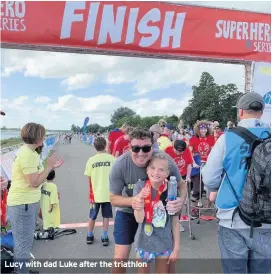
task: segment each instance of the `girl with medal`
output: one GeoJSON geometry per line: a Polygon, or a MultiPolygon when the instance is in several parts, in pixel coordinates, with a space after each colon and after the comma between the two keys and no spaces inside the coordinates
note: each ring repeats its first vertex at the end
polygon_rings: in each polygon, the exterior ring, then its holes
{"type": "Polygon", "coordinates": [[[172,271],[175,261],[179,258],[180,244],[179,214],[169,215],[166,209],[167,197],[167,178],[169,175],[170,169],[168,157],[165,153],[158,153],[152,157],[147,168],[148,179],[139,181],[135,184],[133,192],[136,199],[144,205],[144,209],[140,210],[134,210],[135,219],[139,224],[136,242],[136,247],[137,259],[148,263],[148,268],[139,268],[137,273],[150,273],[150,264],[154,259],[156,262],[156,268],[155,273],[169,273],[170,269],[172,271]]]}

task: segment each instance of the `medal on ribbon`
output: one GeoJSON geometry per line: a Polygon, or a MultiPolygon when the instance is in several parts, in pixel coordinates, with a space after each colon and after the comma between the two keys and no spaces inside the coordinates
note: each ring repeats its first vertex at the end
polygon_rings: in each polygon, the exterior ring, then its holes
{"type": "Polygon", "coordinates": [[[144,231],[147,236],[151,236],[153,233],[153,228],[152,224],[147,224],[147,222],[144,226],[144,231]]]}
{"type": "Polygon", "coordinates": [[[144,201],[145,207],[144,205],[145,216],[145,220],[144,231],[147,236],[151,236],[153,233],[153,226],[152,222],[153,218],[153,212],[154,206],[160,199],[160,197],[162,193],[165,189],[165,183],[162,184],[159,188],[159,190],[158,190],[154,201],[152,201],[152,190],[151,183],[148,179],[146,182],[146,187],[150,188],[149,195],[144,201]]]}

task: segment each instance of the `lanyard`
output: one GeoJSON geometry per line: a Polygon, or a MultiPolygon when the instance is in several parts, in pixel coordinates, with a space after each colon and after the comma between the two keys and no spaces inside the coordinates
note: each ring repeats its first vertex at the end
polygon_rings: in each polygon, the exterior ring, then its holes
{"type": "Polygon", "coordinates": [[[94,194],[92,186],[91,178],[89,176],[89,188],[90,186],[89,200],[90,203],[93,204],[95,203],[94,196],[94,194]]]}
{"type": "Polygon", "coordinates": [[[160,197],[162,193],[163,192],[165,187],[165,183],[162,184],[159,188],[159,190],[158,190],[154,201],[152,201],[152,192],[151,190],[152,188],[150,180],[147,180],[146,182],[146,186],[150,189],[150,193],[148,197],[144,199],[146,200],[144,201],[145,205],[144,207],[145,215],[145,222],[150,224],[152,223],[153,215],[153,210],[154,206],[160,199],[160,197]]]}

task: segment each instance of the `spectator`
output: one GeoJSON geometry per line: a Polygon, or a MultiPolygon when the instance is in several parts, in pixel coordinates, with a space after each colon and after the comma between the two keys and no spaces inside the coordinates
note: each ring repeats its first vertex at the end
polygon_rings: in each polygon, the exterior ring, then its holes
{"type": "MultiPolygon", "coordinates": [[[[39,203],[41,196],[41,187],[51,170],[60,167],[64,161],[62,157],[59,161],[55,153],[54,152],[48,159],[45,168],[40,162],[40,155],[34,150],[42,145],[45,137],[45,129],[42,125],[33,123],[28,123],[21,129],[21,137],[24,143],[24,144],[18,151],[12,167],[12,183],[9,192],[7,202],[14,241],[14,253],[15,261],[21,261],[28,262],[33,243],[36,217],[39,209],[39,203]]],[[[17,270],[17,273],[27,273],[27,268],[24,263],[24,268],[17,270]]]]}
{"type": "MultiPolygon", "coordinates": [[[[201,162],[204,163],[206,162],[209,154],[214,144],[214,138],[212,135],[212,131],[210,127],[210,123],[207,121],[198,121],[194,128],[195,136],[192,137],[189,142],[189,146],[194,158],[194,167],[199,166],[195,162],[200,157],[201,162]]],[[[195,174],[197,175],[192,176],[193,187],[193,191],[192,198],[195,201],[196,205],[201,195],[203,194],[204,186],[202,181],[200,181],[200,173],[195,174]],[[201,194],[200,191],[200,183],[201,185],[201,194]]],[[[193,218],[197,218],[199,215],[198,209],[193,208],[191,214],[193,218]]],[[[208,200],[207,208],[209,208],[212,203],[208,200]]]]}
{"type": "Polygon", "coordinates": [[[154,152],[158,152],[159,150],[159,146],[157,142],[160,137],[162,133],[162,129],[161,128],[158,124],[155,124],[151,126],[149,130],[150,130],[153,140],[153,142],[154,152]]]}
{"type": "Polygon", "coordinates": [[[133,127],[126,127],[124,130],[124,135],[118,138],[115,142],[112,155],[116,158],[120,156],[126,152],[129,148],[129,134],[133,131],[133,127]]]}
{"type": "Polygon", "coordinates": [[[160,119],[158,123],[158,124],[161,128],[161,132],[163,132],[165,127],[167,123],[164,119],[160,119]]]}
{"type": "MultiPolygon", "coordinates": [[[[239,214],[235,214],[234,209],[239,205],[236,197],[242,197],[244,186],[246,180],[247,170],[245,159],[250,156],[250,150],[245,147],[246,143],[241,137],[232,132],[226,131],[226,133],[219,138],[213,149],[203,170],[203,181],[208,190],[212,192],[218,191],[218,195],[216,199],[216,205],[218,209],[217,216],[220,221],[219,224],[218,239],[222,262],[222,273],[271,273],[270,263],[271,253],[271,224],[264,224],[254,232],[252,239],[250,236],[250,227],[241,219],[239,214]]],[[[250,92],[243,95],[239,98],[236,105],[240,121],[238,125],[249,130],[258,137],[266,138],[270,129],[260,120],[265,106],[264,100],[260,94],[254,92],[250,92]]]]}
{"type": "MultiPolygon", "coordinates": [[[[175,140],[174,145],[167,148],[166,148],[165,152],[174,160],[178,167],[183,180],[190,181],[191,181],[191,175],[193,160],[191,153],[185,141],[181,140],[175,140]]],[[[185,228],[180,224],[180,231],[184,232],[185,228]]]]}
{"type": "Polygon", "coordinates": [[[85,173],[88,177],[90,189],[89,199],[91,208],[89,214],[88,230],[87,239],[87,244],[92,244],[94,240],[94,232],[93,234],[96,219],[99,212],[101,206],[103,221],[103,227],[104,231],[101,237],[101,241],[103,246],[109,246],[108,228],[109,224],[109,219],[113,217],[112,214],[112,208],[110,203],[109,182],[109,174],[112,167],[114,161],[114,157],[105,152],[106,146],[106,139],[102,137],[97,137],[94,142],[94,146],[97,152],[97,154],[89,158],[89,159],[86,165],[85,173]]]}
{"type": "Polygon", "coordinates": [[[163,132],[157,141],[157,142],[159,146],[159,150],[163,151],[168,147],[172,145],[170,138],[172,136],[172,132],[173,128],[172,124],[168,124],[170,123],[166,124],[163,130],[163,132]]]}
{"type": "Polygon", "coordinates": [[[224,134],[221,130],[220,127],[219,122],[218,125],[215,125],[213,130],[214,142],[216,142],[221,135],[224,134]]]}
{"type": "MultiPolygon", "coordinates": [[[[130,135],[130,150],[117,159],[116,160],[110,173],[110,180],[111,204],[117,208],[114,226],[115,249],[114,254],[114,259],[120,259],[124,260],[128,259],[131,248],[138,226],[138,225],[133,214],[133,209],[142,209],[142,204],[137,202],[137,199],[132,198],[134,185],[139,181],[147,179],[146,167],[153,154],[152,134],[147,130],[136,127],[130,135]]],[[[167,210],[171,212],[176,213],[180,211],[187,195],[187,188],[185,183],[181,178],[179,171],[174,161],[168,156],[171,168],[170,175],[176,177],[180,191],[180,197],[175,201],[168,201],[167,206],[167,210]]],[[[114,268],[112,273],[118,273],[124,269],[118,269],[114,268]]]]}
{"type": "Polygon", "coordinates": [[[235,126],[235,125],[232,121],[228,121],[227,126],[228,129],[234,128],[235,126]]]}
{"type": "Polygon", "coordinates": [[[55,176],[55,170],[52,170],[47,177],[47,179],[43,186],[41,190],[41,199],[40,203],[41,209],[41,213],[43,221],[43,227],[45,233],[48,229],[53,228],[55,232],[60,226],[60,212],[58,192],[57,186],[54,182],[55,176]]]}
{"type": "Polygon", "coordinates": [[[125,134],[125,129],[131,125],[128,123],[124,123],[120,129],[118,128],[111,131],[110,132],[108,138],[107,147],[106,151],[110,154],[112,154],[115,142],[117,139],[125,134]]]}

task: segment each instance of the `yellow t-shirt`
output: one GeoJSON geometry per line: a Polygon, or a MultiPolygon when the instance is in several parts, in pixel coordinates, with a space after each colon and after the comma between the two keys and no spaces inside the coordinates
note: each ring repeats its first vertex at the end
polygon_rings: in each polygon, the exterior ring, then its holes
{"type": "Polygon", "coordinates": [[[88,161],[87,162],[85,172],[84,174],[91,178],[93,193],[94,191],[94,197],[95,203],[99,203],[110,202],[109,179],[109,174],[113,163],[115,159],[113,156],[107,153],[99,153],[94,156],[90,157],[88,161]]]}
{"type": "Polygon", "coordinates": [[[165,136],[162,136],[158,138],[157,142],[159,146],[159,150],[164,151],[167,147],[172,146],[172,144],[169,138],[165,136]]]}
{"type": "Polygon", "coordinates": [[[45,230],[49,228],[50,227],[56,228],[60,227],[60,210],[59,205],[58,192],[56,184],[48,181],[43,184],[43,186],[41,190],[41,198],[40,205],[42,213],[43,223],[43,227],[45,230]],[[52,204],[54,205],[51,213],[49,213],[49,209],[52,204]]]}
{"type": "Polygon", "coordinates": [[[44,168],[40,161],[40,155],[35,151],[33,151],[25,145],[18,150],[14,162],[12,166],[12,171],[11,186],[8,194],[7,203],[8,206],[13,206],[27,204],[35,203],[39,201],[41,196],[41,186],[34,188],[30,186],[25,177],[25,175],[35,173],[41,173],[44,169],[44,168]]]}

